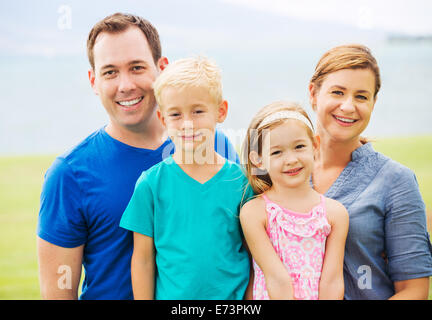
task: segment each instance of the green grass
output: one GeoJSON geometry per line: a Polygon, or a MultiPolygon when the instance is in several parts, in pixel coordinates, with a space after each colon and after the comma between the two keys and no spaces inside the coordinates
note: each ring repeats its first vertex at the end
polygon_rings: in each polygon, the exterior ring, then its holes
{"type": "Polygon", "coordinates": [[[0,232],[1,236],[0,245],[0,299],[40,299],[36,250],[36,229],[40,192],[44,173],[53,161],[54,156],[32,156],[30,157],[14,157],[0,158],[0,232]]]}
{"type": "MultiPolygon", "coordinates": [[[[1,237],[0,244],[0,299],[40,299],[36,250],[36,238],[35,234],[39,207],[39,199],[44,173],[56,156],[26,156],[24,157],[0,157],[0,233],[1,237]]],[[[432,136],[425,137],[378,139],[373,143],[376,150],[381,152],[412,169],[416,174],[422,195],[430,212],[432,208],[432,150],[432,136]]],[[[429,299],[432,299],[432,285],[429,299]]]]}

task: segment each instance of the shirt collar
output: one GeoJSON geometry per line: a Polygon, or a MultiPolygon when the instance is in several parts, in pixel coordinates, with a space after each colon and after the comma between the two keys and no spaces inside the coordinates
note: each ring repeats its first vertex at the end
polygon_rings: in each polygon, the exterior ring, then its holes
{"type": "Polygon", "coordinates": [[[352,161],[355,162],[359,161],[361,159],[369,156],[375,153],[370,142],[369,142],[365,144],[356,149],[352,152],[352,161]]]}

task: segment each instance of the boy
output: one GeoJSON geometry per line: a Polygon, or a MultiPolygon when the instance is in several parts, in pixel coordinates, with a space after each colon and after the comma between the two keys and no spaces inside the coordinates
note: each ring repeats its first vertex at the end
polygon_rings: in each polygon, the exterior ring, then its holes
{"type": "Polygon", "coordinates": [[[206,57],[180,59],[167,67],[154,84],[155,96],[159,106],[157,114],[175,145],[175,153],[141,175],[137,182],[133,196],[121,219],[120,226],[134,232],[134,247],[131,264],[132,284],[135,299],[168,299],[172,300],[199,299],[243,299],[249,281],[249,256],[242,243],[242,236],[238,216],[241,203],[251,195],[251,188],[244,192],[248,182],[239,165],[221,157],[214,150],[214,144],[216,124],[224,121],[227,114],[227,103],[222,97],[220,69],[206,57]]]}

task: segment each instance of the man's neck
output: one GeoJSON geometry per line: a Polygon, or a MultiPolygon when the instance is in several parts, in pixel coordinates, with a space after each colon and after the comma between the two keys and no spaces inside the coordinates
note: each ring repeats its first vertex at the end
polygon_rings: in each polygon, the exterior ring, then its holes
{"type": "Polygon", "coordinates": [[[123,143],[133,147],[154,150],[160,147],[168,137],[165,131],[165,129],[159,121],[156,118],[155,121],[149,121],[148,125],[143,125],[140,127],[132,128],[128,128],[121,126],[115,124],[111,122],[106,126],[105,131],[113,138],[123,143]]]}

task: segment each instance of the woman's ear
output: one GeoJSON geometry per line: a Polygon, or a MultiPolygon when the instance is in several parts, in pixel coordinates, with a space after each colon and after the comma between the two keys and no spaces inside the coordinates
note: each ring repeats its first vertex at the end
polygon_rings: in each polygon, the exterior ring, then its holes
{"type": "Polygon", "coordinates": [[[316,101],[317,89],[314,83],[310,83],[309,86],[309,98],[310,104],[314,112],[315,110],[316,112],[316,101]]]}

